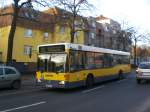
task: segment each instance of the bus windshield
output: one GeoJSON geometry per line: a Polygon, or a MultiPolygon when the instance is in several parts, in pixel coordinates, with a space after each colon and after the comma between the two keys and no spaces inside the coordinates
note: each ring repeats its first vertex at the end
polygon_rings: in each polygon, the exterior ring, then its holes
{"type": "Polygon", "coordinates": [[[66,70],[66,62],[67,54],[63,54],[57,53],[59,54],[56,53],[54,54],[43,54],[39,55],[38,60],[38,68],[40,71],[55,72],[65,72],[66,70]]]}

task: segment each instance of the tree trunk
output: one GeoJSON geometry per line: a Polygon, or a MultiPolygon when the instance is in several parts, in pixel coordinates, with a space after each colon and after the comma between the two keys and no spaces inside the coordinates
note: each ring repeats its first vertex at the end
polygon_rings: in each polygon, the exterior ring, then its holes
{"type": "Polygon", "coordinates": [[[136,46],[137,42],[135,39],[134,51],[134,64],[136,67],[137,63],[137,56],[136,53],[137,55],[136,51],[137,45],[136,46]]]}
{"type": "Polygon", "coordinates": [[[70,31],[71,39],[71,43],[74,43],[74,31],[70,31]]]}
{"type": "Polygon", "coordinates": [[[12,63],[13,47],[13,42],[16,29],[17,18],[18,16],[19,9],[15,7],[14,6],[14,11],[12,19],[11,27],[8,39],[8,44],[7,57],[7,64],[10,63],[12,63]]]}
{"type": "Polygon", "coordinates": [[[76,12],[76,5],[75,4],[76,0],[74,0],[73,13],[73,18],[71,28],[70,34],[71,36],[71,43],[74,43],[75,31],[75,25],[76,15],[77,17],[76,12]]]}

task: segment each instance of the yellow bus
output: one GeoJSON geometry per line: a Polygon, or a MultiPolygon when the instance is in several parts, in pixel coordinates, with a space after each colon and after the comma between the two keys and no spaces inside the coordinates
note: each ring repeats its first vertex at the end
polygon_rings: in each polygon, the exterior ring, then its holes
{"type": "Polygon", "coordinates": [[[89,46],[77,44],[67,43],[60,43],[56,44],[51,44],[39,45],[38,48],[38,69],[37,73],[42,82],[44,83],[46,87],[51,88],[72,88],[82,86],[92,87],[94,83],[96,83],[116,78],[122,78],[126,75],[125,74],[130,72],[130,66],[129,62],[130,54],[129,52],[126,52],[108,49],[89,46]]]}

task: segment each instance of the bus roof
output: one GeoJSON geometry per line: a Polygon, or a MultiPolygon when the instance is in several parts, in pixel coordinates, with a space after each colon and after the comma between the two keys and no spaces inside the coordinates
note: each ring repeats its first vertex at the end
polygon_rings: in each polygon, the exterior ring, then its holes
{"type": "Polygon", "coordinates": [[[130,53],[128,52],[121,51],[108,49],[104,48],[102,48],[90,46],[80,44],[66,43],[57,43],[55,44],[48,44],[38,45],[38,50],[40,46],[41,47],[44,46],[49,46],[64,45],[65,47],[65,49],[69,49],[78,50],[86,51],[99,52],[113,54],[126,55],[130,55],[130,53]]]}

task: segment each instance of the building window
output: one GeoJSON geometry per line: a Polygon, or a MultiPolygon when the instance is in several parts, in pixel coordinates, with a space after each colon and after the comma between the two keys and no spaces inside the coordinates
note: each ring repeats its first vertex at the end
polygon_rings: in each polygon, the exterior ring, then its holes
{"type": "Polygon", "coordinates": [[[79,23],[76,19],[74,22],[74,25],[78,25],[79,23]]]}
{"type": "Polygon", "coordinates": [[[34,19],[36,17],[32,14],[31,13],[31,18],[34,19]]]}
{"type": "Polygon", "coordinates": [[[113,30],[113,34],[116,34],[117,33],[116,30],[113,30]]]}
{"type": "Polygon", "coordinates": [[[25,12],[25,17],[29,18],[27,17],[29,17],[29,13],[27,12],[25,12]]]}
{"type": "Polygon", "coordinates": [[[32,51],[32,46],[25,45],[24,48],[24,54],[27,55],[31,55],[32,51]]]}
{"type": "Polygon", "coordinates": [[[32,29],[25,29],[24,36],[27,37],[32,37],[32,29]]]}
{"type": "Polygon", "coordinates": [[[92,23],[92,27],[96,28],[94,27],[96,27],[96,22],[94,20],[92,23]]]}
{"type": "Polygon", "coordinates": [[[74,38],[77,38],[78,34],[76,31],[74,34],[74,38]]]}
{"type": "Polygon", "coordinates": [[[95,38],[95,34],[93,33],[91,33],[91,38],[94,39],[95,38]]]}
{"type": "Polygon", "coordinates": [[[60,33],[64,33],[65,31],[65,27],[64,26],[60,26],[60,33]]]}
{"type": "Polygon", "coordinates": [[[45,40],[47,40],[49,35],[49,33],[48,32],[44,32],[44,34],[43,35],[45,40]]]}
{"type": "Polygon", "coordinates": [[[108,32],[109,30],[106,24],[102,24],[103,28],[105,32],[108,32]]]}

